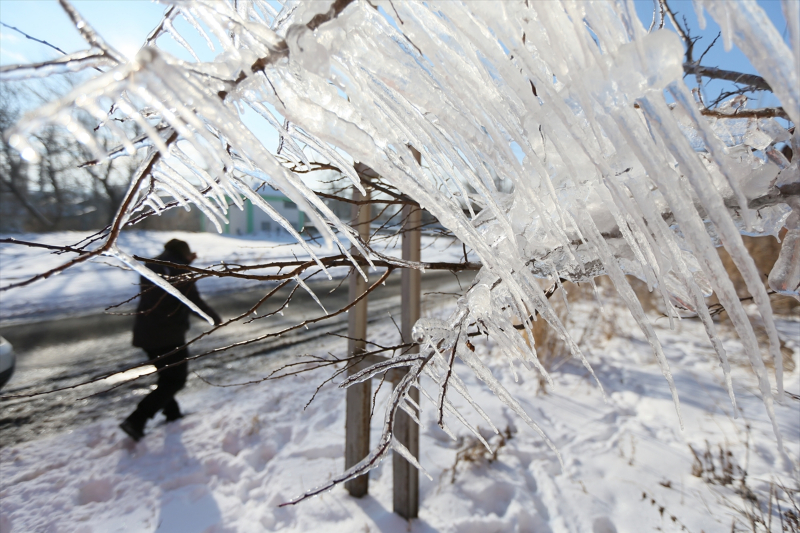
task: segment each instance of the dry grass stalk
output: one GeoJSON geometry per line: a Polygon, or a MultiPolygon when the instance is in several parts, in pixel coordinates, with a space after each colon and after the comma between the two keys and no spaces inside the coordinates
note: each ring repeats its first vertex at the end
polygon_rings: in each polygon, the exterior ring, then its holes
{"type": "Polygon", "coordinates": [[[489,443],[492,447],[492,451],[487,450],[483,443],[477,437],[470,435],[460,439],[460,448],[457,453],[453,466],[442,473],[450,472],[450,484],[455,482],[458,468],[460,464],[465,465],[477,465],[490,464],[497,460],[499,450],[505,446],[509,440],[513,438],[515,432],[509,425],[500,434],[494,435],[489,439],[489,443]]]}

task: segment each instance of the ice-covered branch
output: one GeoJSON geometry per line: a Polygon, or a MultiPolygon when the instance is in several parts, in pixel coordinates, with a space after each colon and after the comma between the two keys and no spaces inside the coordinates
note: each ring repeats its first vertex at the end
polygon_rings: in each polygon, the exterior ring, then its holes
{"type": "MultiPolygon", "coordinates": [[[[215,268],[204,268],[187,265],[179,266],[195,279],[204,277],[233,278],[257,281],[281,281],[294,278],[304,272],[317,266],[317,262],[313,261],[294,260],[244,265],[225,265],[215,268]],[[290,267],[291,270],[274,274],[247,274],[248,271],[271,269],[283,270],[290,267]]],[[[1,238],[0,243],[47,249],[57,252],[78,254],[77,258],[51,271],[11,285],[0,287],[0,291],[13,289],[46,278],[71,266],[78,260],[82,262],[101,253],[96,250],[87,250],[71,246],[51,245],[26,241],[13,238],[1,238]]],[[[481,264],[465,262],[413,262],[392,258],[376,252],[378,256],[387,259],[372,259],[371,264],[378,268],[411,268],[419,270],[462,272],[480,270],[481,264]]],[[[352,266],[353,261],[363,266],[369,264],[363,256],[354,256],[351,260],[342,254],[324,257],[320,261],[327,268],[352,266]]],[[[174,263],[153,258],[131,255],[136,261],[175,267],[174,263]]]]}
{"type": "Polygon", "coordinates": [[[755,90],[772,91],[771,87],[763,77],[752,74],[748,74],[721,69],[713,67],[702,66],[696,63],[683,63],[683,69],[686,74],[695,74],[709,78],[730,81],[734,83],[746,85],[755,90]]]}
{"type": "Polygon", "coordinates": [[[124,56],[118,52],[109,45],[104,40],[80,14],[68,0],[58,0],[60,5],[72,22],[85,41],[92,47],[99,49],[102,53],[110,59],[118,63],[124,62],[124,56]]]}
{"type": "Polygon", "coordinates": [[[769,107],[771,108],[749,109],[738,110],[732,113],[728,113],[713,109],[705,108],[701,110],[701,114],[705,116],[723,119],[740,118],[764,119],[771,118],[782,118],[788,120],[788,116],[783,108],[779,107],[769,107]]]}
{"type": "Polygon", "coordinates": [[[107,58],[105,54],[96,50],[85,50],[43,62],[20,65],[8,65],[0,66],[0,80],[7,81],[46,77],[58,74],[80,71],[89,68],[107,67],[116,65],[116,62],[107,58]]]}
{"type": "Polygon", "coordinates": [[[382,433],[377,446],[372,450],[368,456],[348,470],[320,486],[310,490],[300,496],[282,504],[280,506],[294,505],[328,490],[337,485],[365,474],[379,465],[395,447],[395,441],[393,435],[393,428],[396,415],[402,403],[406,401],[409,390],[417,385],[417,381],[422,373],[430,356],[426,358],[419,358],[393,389],[386,411],[382,433]]]}
{"type": "Polygon", "coordinates": [[[7,24],[2,22],[0,22],[2,26],[10,29],[20,34],[29,40],[37,42],[55,50],[63,55],[67,55],[67,52],[58,47],[52,44],[47,41],[34,37],[24,32],[18,28],[7,24]]]}

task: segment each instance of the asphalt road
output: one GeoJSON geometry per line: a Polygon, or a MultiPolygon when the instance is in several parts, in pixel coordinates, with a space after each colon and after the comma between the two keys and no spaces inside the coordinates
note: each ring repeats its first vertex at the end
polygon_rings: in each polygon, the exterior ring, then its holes
{"type": "MultiPolygon", "coordinates": [[[[0,327],[0,334],[13,344],[18,358],[16,371],[10,382],[0,392],[0,396],[23,395],[48,391],[85,382],[95,377],[118,371],[145,359],[143,351],[130,345],[132,316],[93,315],[0,327]]],[[[63,432],[105,417],[124,418],[155,381],[154,376],[146,376],[110,389],[110,381],[32,397],[0,400],[0,448],[63,432]]],[[[299,354],[320,350],[330,340],[329,333],[346,334],[347,314],[343,313],[326,321],[273,338],[229,349],[191,362],[191,369],[220,381],[241,381],[262,375],[277,362],[299,354]]],[[[234,323],[193,344],[189,351],[194,355],[280,330],[321,314],[322,310],[306,291],[298,289],[283,314],[245,324],[240,322],[234,323]]],[[[475,273],[428,272],[422,275],[423,306],[435,306],[454,299],[448,293],[455,293],[468,286],[475,273]]],[[[400,321],[400,275],[395,273],[369,296],[370,321],[387,320],[390,314],[400,321]]],[[[226,319],[242,314],[253,306],[269,289],[208,297],[207,301],[226,319]]],[[[347,281],[317,282],[311,286],[330,312],[347,304],[348,292],[347,281]]],[[[279,306],[288,294],[288,287],[273,296],[258,312],[263,315],[279,306]]],[[[188,339],[209,329],[205,322],[193,319],[188,339]]],[[[210,386],[191,374],[186,389],[195,390],[210,386]]],[[[379,275],[373,274],[369,278],[374,281],[379,275]]]]}

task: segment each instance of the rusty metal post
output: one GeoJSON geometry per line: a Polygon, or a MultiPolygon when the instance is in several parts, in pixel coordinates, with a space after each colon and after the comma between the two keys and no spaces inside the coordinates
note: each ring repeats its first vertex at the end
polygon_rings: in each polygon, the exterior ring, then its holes
{"type": "MultiPolygon", "coordinates": [[[[406,519],[418,517],[419,499],[419,471],[395,451],[392,458],[393,466],[393,511],[406,519]]],[[[401,330],[404,343],[412,340],[411,332],[414,325],[420,317],[421,283],[421,271],[414,269],[404,269],[401,274],[402,307],[401,312],[401,330]]],[[[421,207],[408,205],[403,208],[403,217],[405,221],[405,229],[402,242],[402,259],[412,261],[420,262],[420,245],[421,207]]],[[[394,437],[407,448],[414,457],[419,457],[419,426],[403,411],[398,409],[394,426],[394,437]]],[[[408,395],[419,405],[419,390],[413,387],[408,395]]],[[[418,164],[421,158],[419,153],[411,147],[418,164]]],[[[418,351],[418,346],[408,352],[418,351]]]]}
{"type": "MultiPolygon", "coordinates": [[[[371,380],[367,380],[362,383],[348,387],[346,395],[346,422],[345,469],[352,467],[368,455],[370,448],[370,426],[371,380]]],[[[365,297],[348,311],[348,354],[355,354],[365,352],[367,328],[367,298],[365,297]]],[[[357,221],[357,230],[364,241],[369,237],[370,217],[371,208],[369,204],[360,205],[352,204],[352,219],[357,221]]],[[[349,288],[349,301],[353,301],[367,289],[367,282],[354,270],[350,273],[349,288]]],[[[364,475],[344,483],[351,496],[362,497],[368,493],[368,475],[364,475]]],[[[353,200],[369,200],[369,190],[364,198],[358,190],[353,191],[353,200]]],[[[348,374],[357,373],[364,365],[350,367],[348,374]]],[[[357,252],[355,247],[351,247],[351,253],[355,256],[357,252]]]]}

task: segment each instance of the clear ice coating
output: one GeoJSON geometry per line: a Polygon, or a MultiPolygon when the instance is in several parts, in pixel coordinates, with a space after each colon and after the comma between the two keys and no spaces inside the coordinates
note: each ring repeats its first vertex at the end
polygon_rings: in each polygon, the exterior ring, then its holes
{"type": "MultiPolygon", "coordinates": [[[[740,235],[777,235],[784,225],[789,231],[769,283],[774,290],[797,297],[800,280],[800,222],[799,133],[791,127],[800,117],[800,9],[796,0],[783,0],[789,43],[785,42],[755,1],[695,0],[695,8],[720,22],[726,47],[735,42],[769,84],[789,120],[766,118],[723,119],[704,116],[682,79],[683,44],[670,30],[648,31],[638,20],[632,2],[516,1],[492,2],[286,1],[281,4],[259,0],[191,0],[170,2],[162,21],[133,60],[125,61],[89,29],[83,33],[91,49],[48,66],[1,67],[0,77],[10,79],[97,66],[107,71],[25,117],[8,135],[12,144],[30,159],[36,156],[28,137],[47,123],[67,126],[99,158],[108,157],[90,131],[74,127],[73,113],[81,109],[109,125],[109,114],[137,122],[147,139],[119,139],[126,151],[148,148],[159,152],[130,209],[163,209],[162,193],[199,207],[216,225],[225,220],[226,198],[249,197],[289,230],[289,225],[252,190],[265,181],[291,198],[315,223],[327,241],[347,251],[343,238],[365,253],[353,230],[339,220],[286,164],[307,165],[310,151],[331,162],[357,183],[350,160],[366,164],[429,211],[479,257],[484,266],[452,317],[444,321],[422,320],[413,328],[427,361],[396,360],[431,377],[442,389],[450,349],[536,430],[541,431],[464,344],[467,327],[492,335],[511,359],[549,376],[513,324],[521,324],[532,340],[531,321],[544,318],[590,371],[590,366],[552,308],[537,279],[588,281],[607,273],[654,351],[678,409],[678,394],[658,338],[626,278],[639,277],[663,298],[671,322],[680,318],[678,310],[697,312],[719,357],[733,403],[730,366],[703,299],[713,290],[726,308],[751,360],[767,410],[774,423],[772,390],[750,321],[714,248],[724,245],[740,270],[766,327],[775,364],[778,402],[784,393],[779,345],[766,290],[740,235]],[[284,140],[279,160],[244,122],[244,109],[255,111],[284,140]],[[158,41],[171,37],[195,59],[187,63],[159,48],[158,41]],[[182,31],[199,33],[210,49],[192,48],[182,31]],[[785,141],[796,154],[790,162],[773,145],[785,141]],[[418,164],[409,146],[423,154],[418,164]]],[[[338,480],[363,473],[392,448],[391,435],[384,435],[374,454],[338,480]]],[[[452,413],[451,403],[440,397],[441,408],[452,413]]]]}

